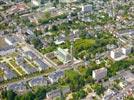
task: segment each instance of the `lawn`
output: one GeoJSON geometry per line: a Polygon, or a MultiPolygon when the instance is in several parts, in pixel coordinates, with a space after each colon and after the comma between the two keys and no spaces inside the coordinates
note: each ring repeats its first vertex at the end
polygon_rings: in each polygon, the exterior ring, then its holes
{"type": "Polygon", "coordinates": [[[65,72],[65,76],[70,77],[68,78],[73,79],[79,75],[78,72],[77,72],[73,70],[69,70],[65,72]]]}

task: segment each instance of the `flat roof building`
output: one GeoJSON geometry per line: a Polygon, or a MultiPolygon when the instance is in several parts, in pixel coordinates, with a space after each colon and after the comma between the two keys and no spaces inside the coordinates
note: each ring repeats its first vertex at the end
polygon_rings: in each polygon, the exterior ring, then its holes
{"type": "Polygon", "coordinates": [[[101,69],[97,69],[92,71],[92,75],[93,79],[97,80],[98,81],[106,77],[107,75],[107,69],[105,68],[99,68],[101,69]]]}
{"type": "Polygon", "coordinates": [[[121,48],[116,48],[118,49],[115,49],[111,51],[110,52],[110,56],[113,60],[118,61],[123,59],[126,58],[126,55],[123,53],[121,48]]]}
{"type": "Polygon", "coordinates": [[[92,11],[92,5],[83,5],[81,11],[81,12],[86,13],[88,13],[92,11]]]}
{"type": "Polygon", "coordinates": [[[66,51],[64,49],[58,48],[57,51],[54,52],[54,53],[58,59],[62,62],[64,63],[62,64],[66,64],[72,61],[72,58],[70,54],[66,51]]]}

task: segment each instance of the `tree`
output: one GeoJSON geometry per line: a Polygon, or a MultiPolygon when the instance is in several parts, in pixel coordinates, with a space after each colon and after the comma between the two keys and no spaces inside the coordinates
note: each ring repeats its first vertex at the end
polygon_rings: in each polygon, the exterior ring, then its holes
{"type": "Polygon", "coordinates": [[[1,94],[3,99],[7,97],[7,91],[2,91],[1,94]]]}
{"type": "Polygon", "coordinates": [[[18,95],[14,92],[12,91],[14,90],[10,90],[8,91],[7,92],[7,100],[14,100],[16,95],[18,95]]]}
{"type": "Polygon", "coordinates": [[[85,97],[86,96],[86,92],[84,90],[81,90],[78,92],[79,96],[80,100],[81,99],[85,97]]]}
{"type": "Polygon", "coordinates": [[[51,17],[51,13],[49,12],[45,12],[45,18],[47,18],[47,19],[51,17]]]}
{"type": "Polygon", "coordinates": [[[25,94],[21,97],[21,100],[34,100],[35,96],[32,92],[29,92],[25,94]]]}
{"type": "Polygon", "coordinates": [[[46,88],[44,87],[40,87],[40,89],[39,87],[35,93],[36,94],[35,97],[37,100],[41,100],[46,97],[46,88]]]}
{"type": "Polygon", "coordinates": [[[95,84],[91,84],[93,85],[91,86],[95,92],[99,95],[103,93],[104,92],[104,88],[103,88],[102,84],[96,83],[95,84]]]}
{"type": "Polygon", "coordinates": [[[73,93],[73,100],[80,100],[86,96],[86,92],[83,90],[81,90],[75,93],[73,93]]]}

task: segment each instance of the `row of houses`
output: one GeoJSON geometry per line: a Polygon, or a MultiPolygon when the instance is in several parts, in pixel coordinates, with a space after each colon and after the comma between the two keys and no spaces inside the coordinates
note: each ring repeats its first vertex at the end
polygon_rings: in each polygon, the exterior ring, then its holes
{"type": "Polygon", "coordinates": [[[44,70],[48,68],[48,65],[46,63],[45,64],[43,60],[38,57],[31,51],[27,51],[27,53],[26,51],[24,55],[30,59],[30,60],[34,60],[33,61],[38,67],[38,71],[40,71],[44,70]]]}
{"type": "MultiPolygon", "coordinates": [[[[7,90],[11,90],[10,89],[18,93],[21,93],[26,91],[27,90],[26,85],[26,83],[29,83],[28,84],[32,89],[32,87],[43,86],[47,86],[49,83],[49,81],[51,85],[52,84],[56,82],[58,82],[59,78],[63,77],[64,73],[63,71],[57,71],[52,73],[48,76],[48,80],[47,78],[42,76],[38,77],[36,77],[32,79],[27,82],[24,83],[24,82],[17,83],[11,84],[10,83],[7,87],[7,90]]],[[[47,93],[50,94],[49,96],[53,94],[51,93],[47,93]]],[[[63,91],[64,94],[66,91],[63,91]]]]}
{"type": "Polygon", "coordinates": [[[63,94],[63,96],[71,92],[70,87],[64,87],[66,88],[56,89],[51,91],[47,93],[46,94],[46,98],[51,100],[52,99],[56,97],[61,97],[63,94]]]}
{"type": "Polygon", "coordinates": [[[40,71],[44,70],[48,68],[48,65],[45,63],[39,58],[31,51],[27,51],[25,52],[24,52],[22,56],[18,56],[15,58],[17,65],[19,65],[23,70],[26,74],[30,74],[36,72],[36,71],[40,71]],[[34,61],[32,62],[38,66],[36,68],[34,64],[33,66],[35,67],[30,66],[27,64],[25,59],[27,58],[30,59],[32,61],[34,61]]]}
{"type": "Polygon", "coordinates": [[[36,72],[37,71],[36,68],[30,66],[25,62],[24,57],[20,56],[19,56],[17,57],[16,58],[16,62],[18,66],[19,64],[19,66],[26,74],[30,74],[36,72]]]}

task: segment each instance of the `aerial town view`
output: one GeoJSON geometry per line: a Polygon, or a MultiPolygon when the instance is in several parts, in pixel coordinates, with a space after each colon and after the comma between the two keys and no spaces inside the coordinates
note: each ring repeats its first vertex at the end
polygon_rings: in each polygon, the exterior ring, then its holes
{"type": "Polygon", "coordinates": [[[134,100],[134,0],[0,0],[0,100],[134,100]]]}

